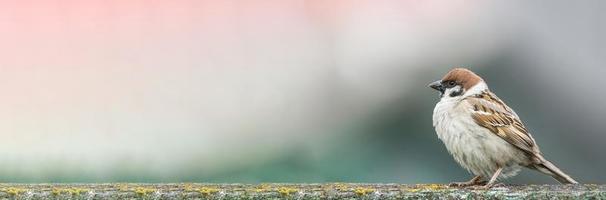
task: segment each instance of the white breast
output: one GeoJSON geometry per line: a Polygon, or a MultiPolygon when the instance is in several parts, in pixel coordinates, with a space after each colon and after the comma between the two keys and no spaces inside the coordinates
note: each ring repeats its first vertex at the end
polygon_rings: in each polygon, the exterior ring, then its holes
{"type": "Polygon", "coordinates": [[[433,117],[433,124],[439,139],[443,142],[449,152],[461,166],[476,175],[481,175],[488,178],[500,167],[505,167],[502,177],[508,177],[516,174],[519,169],[519,164],[523,162],[523,153],[504,140],[489,131],[489,130],[477,125],[471,116],[471,107],[467,105],[465,101],[461,101],[463,97],[457,98],[443,98],[437,104],[434,110],[433,117]]]}

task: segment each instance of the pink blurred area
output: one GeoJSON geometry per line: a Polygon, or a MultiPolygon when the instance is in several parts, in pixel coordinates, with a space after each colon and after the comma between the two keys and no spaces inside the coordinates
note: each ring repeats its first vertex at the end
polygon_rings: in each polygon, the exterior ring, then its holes
{"type": "MultiPolygon", "coordinates": [[[[52,123],[47,120],[66,120],[64,127],[83,125],[71,120],[82,120],[81,115],[99,113],[88,125],[103,130],[99,135],[129,134],[110,128],[115,116],[130,116],[134,118],[158,117],[161,122],[166,114],[187,114],[195,125],[194,118],[216,126],[232,127],[235,118],[246,122],[251,116],[262,115],[264,109],[271,111],[293,109],[306,119],[308,108],[292,108],[291,102],[309,97],[311,102],[322,103],[323,100],[312,95],[321,95],[324,82],[339,76],[354,87],[374,81],[358,75],[376,71],[373,67],[397,60],[398,55],[381,55],[391,49],[398,50],[397,42],[414,44],[416,35],[441,32],[446,28],[463,22],[473,8],[468,5],[430,1],[119,1],[72,1],[59,0],[55,1],[0,1],[1,56],[0,65],[0,88],[3,92],[4,119],[14,122],[7,123],[12,129],[3,134],[23,135],[21,123],[52,123]],[[407,25],[394,30],[403,41],[375,41],[368,39],[393,36],[394,25],[407,25]]],[[[66,134],[62,131],[41,128],[31,131],[40,134],[66,134]]]]}

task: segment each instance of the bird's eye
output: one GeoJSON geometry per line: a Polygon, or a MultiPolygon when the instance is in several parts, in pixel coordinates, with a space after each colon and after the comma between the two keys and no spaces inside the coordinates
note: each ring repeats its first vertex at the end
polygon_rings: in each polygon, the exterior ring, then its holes
{"type": "Polygon", "coordinates": [[[455,86],[456,84],[456,82],[454,81],[449,81],[448,84],[450,86],[455,86]]]}

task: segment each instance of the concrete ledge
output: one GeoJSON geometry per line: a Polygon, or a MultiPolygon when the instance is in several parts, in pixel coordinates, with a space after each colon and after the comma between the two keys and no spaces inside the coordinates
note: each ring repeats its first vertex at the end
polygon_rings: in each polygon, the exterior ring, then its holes
{"type": "Polygon", "coordinates": [[[255,185],[245,184],[196,184],[192,183],[174,184],[134,184],[118,183],[116,184],[0,184],[0,199],[23,199],[572,199],[606,199],[606,185],[533,185],[496,187],[489,190],[482,190],[451,188],[438,184],[403,185],[399,184],[358,184],[340,183],[318,184],[259,184],[255,185]]]}

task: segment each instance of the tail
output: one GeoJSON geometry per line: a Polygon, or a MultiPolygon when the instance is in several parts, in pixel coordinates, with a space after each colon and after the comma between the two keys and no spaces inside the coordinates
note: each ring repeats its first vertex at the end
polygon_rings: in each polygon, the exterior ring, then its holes
{"type": "Polygon", "coordinates": [[[553,164],[539,155],[538,158],[540,160],[537,164],[531,165],[533,166],[529,167],[551,176],[559,182],[563,184],[577,184],[579,183],[563,172],[553,164]]]}

